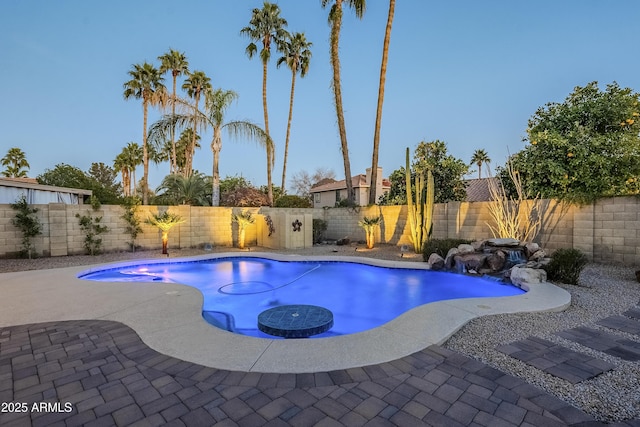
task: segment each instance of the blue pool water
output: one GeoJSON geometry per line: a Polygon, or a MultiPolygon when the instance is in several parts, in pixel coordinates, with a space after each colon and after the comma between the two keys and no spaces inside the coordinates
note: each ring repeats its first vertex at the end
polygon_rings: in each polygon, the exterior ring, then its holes
{"type": "Polygon", "coordinates": [[[203,317],[213,325],[240,334],[258,337],[275,338],[258,330],[257,317],[263,311],[276,306],[290,304],[306,304],[324,307],[332,311],[334,316],[334,325],[331,330],[313,337],[325,337],[355,333],[380,326],[417,306],[437,301],[464,298],[522,295],[522,289],[493,280],[427,270],[379,267],[357,263],[325,261],[277,261],[263,258],[243,257],[227,257],[207,260],[133,265],[79,274],[82,279],[108,282],[127,281],[155,281],[185,284],[199,289],[204,296],[203,317]]]}

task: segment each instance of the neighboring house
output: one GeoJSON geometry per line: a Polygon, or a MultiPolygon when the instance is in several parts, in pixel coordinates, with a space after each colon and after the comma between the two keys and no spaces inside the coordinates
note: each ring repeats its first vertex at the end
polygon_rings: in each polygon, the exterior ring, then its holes
{"type": "Polygon", "coordinates": [[[91,190],[69,188],[45,185],[38,184],[35,178],[0,178],[0,204],[10,204],[14,203],[24,194],[28,204],[45,204],[54,203],[77,204],[83,204],[85,197],[89,198],[92,194],[91,190]]]}
{"type": "Polygon", "coordinates": [[[499,189],[499,183],[497,182],[497,178],[493,177],[492,178],[470,179],[465,181],[466,185],[466,193],[467,193],[465,201],[470,202],[479,202],[490,201],[492,200],[490,191],[489,186],[491,181],[494,181],[499,189]]]}
{"type": "MultiPolygon", "coordinates": [[[[346,185],[346,180],[327,182],[323,180],[321,183],[317,184],[310,189],[313,196],[313,208],[333,207],[342,200],[347,198],[346,185]]],[[[367,168],[366,174],[360,174],[352,177],[352,183],[355,193],[355,205],[364,206],[368,205],[368,199],[371,177],[371,168],[367,168]]],[[[378,176],[376,188],[376,201],[381,196],[389,191],[391,186],[389,180],[382,177],[382,168],[378,167],[378,176]]]]}

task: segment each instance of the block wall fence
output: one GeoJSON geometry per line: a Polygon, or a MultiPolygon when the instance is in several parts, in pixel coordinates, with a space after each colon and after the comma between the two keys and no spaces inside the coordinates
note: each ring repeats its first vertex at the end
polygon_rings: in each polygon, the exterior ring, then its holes
{"type": "MultiPolygon", "coordinates": [[[[541,232],[535,240],[549,252],[562,248],[578,248],[593,261],[632,265],[640,265],[640,199],[635,197],[605,198],[586,206],[567,205],[551,200],[543,200],[543,220],[541,232]]],[[[79,226],[76,214],[102,216],[102,223],[110,229],[103,236],[102,250],[107,252],[128,250],[129,237],[125,230],[126,224],[121,217],[124,211],[120,206],[104,205],[95,213],[86,205],[52,204],[34,206],[39,209],[37,215],[43,226],[43,234],[34,238],[36,251],[43,256],[60,256],[84,253],[83,242],[85,237],[79,226]]],[[[259,230],[266,215],[276,216],[285,213],[296,215],[311,214],[312,218],[325,220],[329,224],[324,238],[335,239],[348,237],[353,241],[365,240],[364,230],[357,223],[365,216],[383,216],[383,222],[377,231],[376,242],[393,245],[411,244],[409,226],[407,222],[407,206],[373,206],[358,208],[301,209],[269,208],[247,208],[257,215],[257,221],[247,229],[246,244],[255,247],[259,230]]],[[[238,225],[230,223],[232,213],[246,210],[242,208],[174,206],[170,207],[140,206],[139,217],[144,220],[149,214],[169,210],[182,216],[186,221],[172,229],[169,235],[169,248],[201,247],[206,244],[227,247],[237,245],[238,225]]],[[[436,204],[434,210],[433,238],[483,239],[493,237],[489,225],[491,221],[487,202],[452,202],[445,204],[436,204]]],[[[8,204],[0,205],[0,257],[14,256],[21,248],[21,232],[11,224],[16,212],[8,204]]],[[[161,249],[160,233],[155,227],[142,223],[143,231],[136,240],[136,244],[145,249],[161,249]]]]}

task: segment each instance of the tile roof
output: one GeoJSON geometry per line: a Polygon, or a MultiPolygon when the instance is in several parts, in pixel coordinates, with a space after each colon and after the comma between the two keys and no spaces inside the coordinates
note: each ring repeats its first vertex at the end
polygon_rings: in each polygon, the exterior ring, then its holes
{"type": "Polygon", "coordinates": [[[466,200],[468,202],[491,201],[491,194],[489,189],[489,185],[490,181],[494,181],[498,178],[492,177],[492,178],[472,179],[466,180],[466,191],[467,195],[466,200]]]}

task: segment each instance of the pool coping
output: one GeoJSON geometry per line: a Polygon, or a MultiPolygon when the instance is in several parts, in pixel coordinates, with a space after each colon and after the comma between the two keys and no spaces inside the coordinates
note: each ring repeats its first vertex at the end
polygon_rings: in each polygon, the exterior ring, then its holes
{"type": "Polygon", "coordinates": [[[548,282],[523,286],[527,293],[517,296],[492,298],[474,298],[436,302],[417,307],[379,327],[359,333],[328,338],[293,340],[254,338],[231,333],[211,326],[201,316],[202,294],[196,289],[186,285],[158,282],[95,282],[79,279],[79,273],[139,264],[184,262],[227,257],[255,257],[286,261],[342,261],[396,268],[429,269],[424,262],[391,261],[347,256],[313,256],[258,252],[228,252],[180,258],[126,261],[99,265],[0,274],[0,326],[67,320],[101,319],[119,321],[133,328],[147,345],[159,352],[191,362],[226,370],[268,373],[301,373],[353,368],[386,362],[401,358],[434,344],[441,344],[469,321],[477,317],[496,314],[526,312],[561,311],[570,305],[572,296],[566,291],[548,282]]]}

